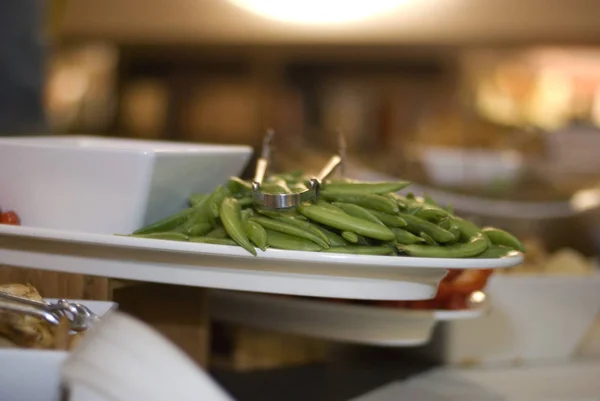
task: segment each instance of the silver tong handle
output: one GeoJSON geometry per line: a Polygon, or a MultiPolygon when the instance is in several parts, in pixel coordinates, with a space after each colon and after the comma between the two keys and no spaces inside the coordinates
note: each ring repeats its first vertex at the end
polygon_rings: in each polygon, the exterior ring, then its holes
{"type": "Polygon", "coordinates": [[[263,139],[262,149],[261,153],[261,157],[257,160],[257,164],[254,178],[253,183],[253,189],[257,191],[264,179],[269,164],[271,151],[271,144],[275,133],[273,129],[268,129],[263,139]]]}
{"type": "Polygon", "coordinates": [[[340,155],[335,155],[330,158],[328,162],[315,178],[319,183],[320,184],[335,171],[336,168],[340,165],[342,161],[342,157],[338,156],[340,155]]]}
{"type": "Polygon", "coordinates": [[[54,313],[46,309],[36,306],[29,304],[10,301],[10,300],[4,298],[0,300],[0,309],[5,311],[18,313],[35,317],[43,319],[52,324],[57,325],[59,324],[59,320],[58,316],[54,313]]]}
{"type": "Polygon", "coordinates": [[[345,176],[346,168],[347,155],[346,151],[347,147],[347,143],[344,135],[341,130],[339,131],[338,132],[338,153],[341,158],[340,168],[339,168],[341,176],[343,177],[345,176]]]}

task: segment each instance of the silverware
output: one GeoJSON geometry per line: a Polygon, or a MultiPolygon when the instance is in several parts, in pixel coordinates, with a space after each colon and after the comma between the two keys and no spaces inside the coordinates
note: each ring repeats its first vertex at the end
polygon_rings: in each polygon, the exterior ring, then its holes
{"type": "Polygon", "coordinates": [[[297,207],[304,202],[317,200],[323,182],[343,162],[343,155],[345,152],[345,142],[342,137],[340,141],[340,154],[332,156],[324,168],[315,176],[309,180],[307,189],[299,192],[279,194],[271,194],[265,193],[260,190],[270,159],[270,144],[274,135],[274,130],[268,130],[263,142],[263,146],[261,156],[258,160],[255,176],[252,184],[252,188],[254,204],[260,207],[271,209],[288,209],[297,207]]]}
{"type": "Polygon", "coordinates": [[[57,325],[62,317],[66,317],[70,323],[70,329],[77,332],[84,331],[90,328],[99,317],[84,305],[63,299],[59,299],[54,303],[34,300],[2,292],[0,292],[0,310],[3,310],[32,316],[46,320],[50,324],[57,325]]]}

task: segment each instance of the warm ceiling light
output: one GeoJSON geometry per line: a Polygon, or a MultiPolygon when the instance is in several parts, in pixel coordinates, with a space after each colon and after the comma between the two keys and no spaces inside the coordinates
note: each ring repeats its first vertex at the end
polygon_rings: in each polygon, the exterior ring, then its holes
{"type": "Polygon", "coordinates": [[[228,0],[232,3],[248,11],[270,19],[288,22],[308,24],[327,24],[356,21],[365,19],[386,13],[411,0],[228,0]]]}

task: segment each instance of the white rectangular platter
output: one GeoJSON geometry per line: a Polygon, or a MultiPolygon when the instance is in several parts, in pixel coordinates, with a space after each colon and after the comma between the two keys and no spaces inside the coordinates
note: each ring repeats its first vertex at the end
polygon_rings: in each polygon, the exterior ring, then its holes
{"type": "Polygon", "coordinates": [[[351,255],[311,252],[268,250],[255,257],[238,247],[93,234],[36,228],[0,225],[0,264],[142,281],[246,291],[340,298],[395,300],[429,299],[434,296],[439,282],[444,276],[447,268],[499,268],[515,266],[523,262],[520,254],[500,259],[446,259],[382,256],[351,255]]]}

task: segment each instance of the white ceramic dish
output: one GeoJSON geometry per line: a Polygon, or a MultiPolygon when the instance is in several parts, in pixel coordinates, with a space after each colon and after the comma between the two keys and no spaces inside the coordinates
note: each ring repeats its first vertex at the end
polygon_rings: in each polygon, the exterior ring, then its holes
{"type": "Polygon", "coordinates": [[[429,341],[434,325],[441,320],[470,319],[480,317],[485,311],[485,307],[464,311],[436,311],[412,310],[374,306],[356,305],[307,299],[277,297],[259,294],[225,291],[212,291],[209,296],[209,312],[212,319],[219,321],[252,327],[320,338],[336,341],[357,343],[371,345],[397,347],[408,347],[420,345],[429,341]]]}
{"type": "MultiPolygon", "coordinates": [[[[21,401],[59,401],[61,397],[60,374],[60,367],[69,354],[64,351],[21,349],[0,349],[0,400],[21,401]]],[[[100,316],[105,315],[116,308],[116,304],[111,302],[80,300],[74,300],[89,307],[92,311],[100,316]]]]}
{"type": "Polygon", "coordinates": [[[0,263],[16,266],[134,280],[224,289],[324,297],[366,299],[429,299],[435,294],[439,281],[446,275],[446,268],[495,268],[516,266],[523,260],[520,254],[504,259],[433,259],[402,257],[364,256],[270,250],[255,257],[237,247],[156,240],[11,226],[0,226],[0,263]]]}
{"type": "Polygon", "coordinates": [[[58,137],[57,136],[0,138],[0,207],[17,211],[26,226],[109,234],[118,233],[129,233],[146,224],[158,220],[183,208],[192,192],[209,192],[227,180],[229,176],[238,175],[247,163],[253,150],[247,146],[227,146],[76,136],[58,137]]]}
{"type": "Polygon", "coordinates": [[[517,152],[501,151],[473,150],[453,148],[427,147],[421,151],[424,166],[429,176],[435,184],[454,186],[469,185],[486,185],[495,180],[512,181],[518,177],[523,168],[523,159],[517,152]]]}
{"type": "Polygon", "coordinates": [[[484,365],[536,363],[547,361],[564,361],[576,355],[579,346],[592,326],[600,309],[600,273],[587,276],[576,276],[495,275],[491,277],[486,288],[486,293],[490,298],[490,311],[479,319],[447,322],[441,324],[434,334],[432,343],[423,350],[428,356],[441,362],[456,364],[469,364],[478,363],[484,365]]]}

